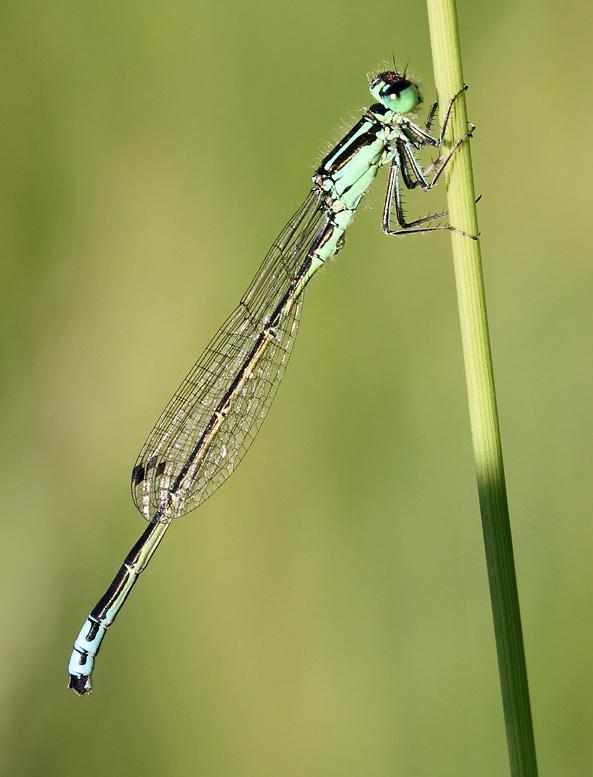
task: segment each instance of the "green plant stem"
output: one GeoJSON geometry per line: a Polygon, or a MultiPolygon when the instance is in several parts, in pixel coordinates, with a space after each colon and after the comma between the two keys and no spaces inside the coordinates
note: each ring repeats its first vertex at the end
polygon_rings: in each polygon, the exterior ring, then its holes
{"type": "MultiPolygon", "coordinates": [[[[472,437],[490,591],[511,773],[515,777],[538,777],[516,578],[490,347],[479,241],[452,232],[452,243],[472,437]]],[[[440,105],[446,106],[450,97],[463,87],[463,78],[454,0],[427,0],[435,77],[440,105]]],[[[468,234],[478,235],[478,227],[472,171],[470,144],[466,143],[460,150],[447,178],[448,202],[451,223],[468,234]]],[[[448,132],[448,146],[455,139],[464,137],[467,127],[465,98],[463,94],[456,104],[448,132]]]]}

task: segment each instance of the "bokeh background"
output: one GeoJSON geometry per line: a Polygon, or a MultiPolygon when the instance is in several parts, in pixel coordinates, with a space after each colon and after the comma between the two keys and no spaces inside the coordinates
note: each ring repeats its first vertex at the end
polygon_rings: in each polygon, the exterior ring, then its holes
{"type": "MultiPolygon", "coordinates": [[[[384,175],[355,221],[344,251],[310,286],[293,359],[265,428],[234,477],[196,513],[174,526],[105,642],[97,667],[94,696],[82,700],[66,690],[66,665],[74,636],[144,526],[129,498],[129,472],[145,436],[182,377],[244,290],[273,238],[304,197],[315,163],[368,103],[367,73],[394,54],[421,77],[427,103],[434,93],[425,7],[422,3],[263,2],[19,2],[0,7],[2,353],[0,470],[2,501],[0,724],[0,772],[11,776],[204,775],[208,777],[491,776],[507,775],[507,758],[469,431],[448,236],[389,241],[380,230],[384,175]]],[[[495,366],[537,745],[542,776],[578,777],[593,773],[593,626],[591,204],[591,8],[581,2],[459,2],[469,116],[479,126],[473,145],[495,366]]],[[[437,196],[412,201],[417,214],[441,204],[437,196]]]]}

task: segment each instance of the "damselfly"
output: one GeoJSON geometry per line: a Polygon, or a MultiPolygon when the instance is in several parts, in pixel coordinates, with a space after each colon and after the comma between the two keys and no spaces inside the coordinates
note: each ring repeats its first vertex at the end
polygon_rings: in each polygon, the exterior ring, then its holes
{"type": "Polygon", "coordinates": [[[463,90],[451,98],[438,136],[431,135],[431,127],[438,105],[433,105],[423,128],[409,117],[422,101],[418,87],[405,75],[393,69],[375,75],[369,88],[375,102],[323,160],[313,176],[313,186],[305,200],[277,238],[237,308],[224,323],[166,407],[142,449],[132,473],[132,495],[137,508],[150,523],[125,559],[109,588],[90,613],[75,642],[69,665],[69,687],[80,695],[90,693],[94,661],[107,628],[112,624],[141,572],[145,569],[172,521],[199,506],[230,476],[253,440],[271,405],[293,346],[299,322],[304,289],[318,269],[344,246],[346,231],[364,195],[381,167],[390,166],[382,222],[384,232],[390,236],[456,229],[448,224],[433,224],[447,213],[443,212],[406,222],[400,188],[432,190],[461,143],[471,135],[471,129],[443,156],[424,168],[414,153],[428,146],[441,149],[452,106],[463,90]],[[397,219],[397,228],[392,229],[392,214],[397,219]]]}

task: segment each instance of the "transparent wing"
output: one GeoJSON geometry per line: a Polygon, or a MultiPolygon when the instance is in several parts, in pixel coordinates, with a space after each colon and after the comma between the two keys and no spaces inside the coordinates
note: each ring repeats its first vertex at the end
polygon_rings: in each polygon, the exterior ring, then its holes
{"type": "Polygon", "coordinates": [[[137,507],[147,520],[164,520],[181,516],[197,507],[210,496],[234,470],[255,437],[270,407],[290,355],[299,323],[302,295],[287,307],[274,326],[273,335],[262,342],[262,333],[272,313],[287,293],[315,239],[327,222],[319,192],[313,189],[303,204],[275,241],[239,305],[216,334],[166,407],[144,445],[132,472],[132,496],[137,507]],[[224,416],[219,412],[222,402],[225,408],[224,416]]]}

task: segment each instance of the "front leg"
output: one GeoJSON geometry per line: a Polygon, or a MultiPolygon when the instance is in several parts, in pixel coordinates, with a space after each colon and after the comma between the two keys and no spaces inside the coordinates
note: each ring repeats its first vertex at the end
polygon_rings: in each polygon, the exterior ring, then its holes
{"type": "Polygon", "coordinates": [[[415,157],[411,144],[406,141],[400,139],[397,143],[398,153],[400,157],[404,181],[409,188],[414,188],[418,184],[424,191],[428,191],[436,185],[443,172],[449,164],[462,144],[471,138],[474,130],[473,125],[464,138],[457,141],[444,159],[440,157],[423,170],[415,157]],[[417,181],[411,181],[411,177],[408,169],[408,164],[411,169],[417,181]],[[428,180],[427,175],[434,172],[432,180],[428,180]]]}
{"type": "Polygon", "coordinates": [[[450,100],[443,121],[439,135],[436,137],[432,136],[429,131],[436,111],[437,103],[434,104],[429,112],[426,129],[423,129],[413,122],[407,119],[402,124],[402,129],[409,131],[421,145],[431,145],[438,148],[442,143],[447,130],[448,125],[451,115],[453,106],[459,97],[469,88],[466,83],[450,100]]]}
{"type": "Polygon", "coordinates": [[[431,107],[428,113],[424,128],[426,132],[430,133],[435,116],[438,109],[438,102],[434,102],[431,107]]]}

